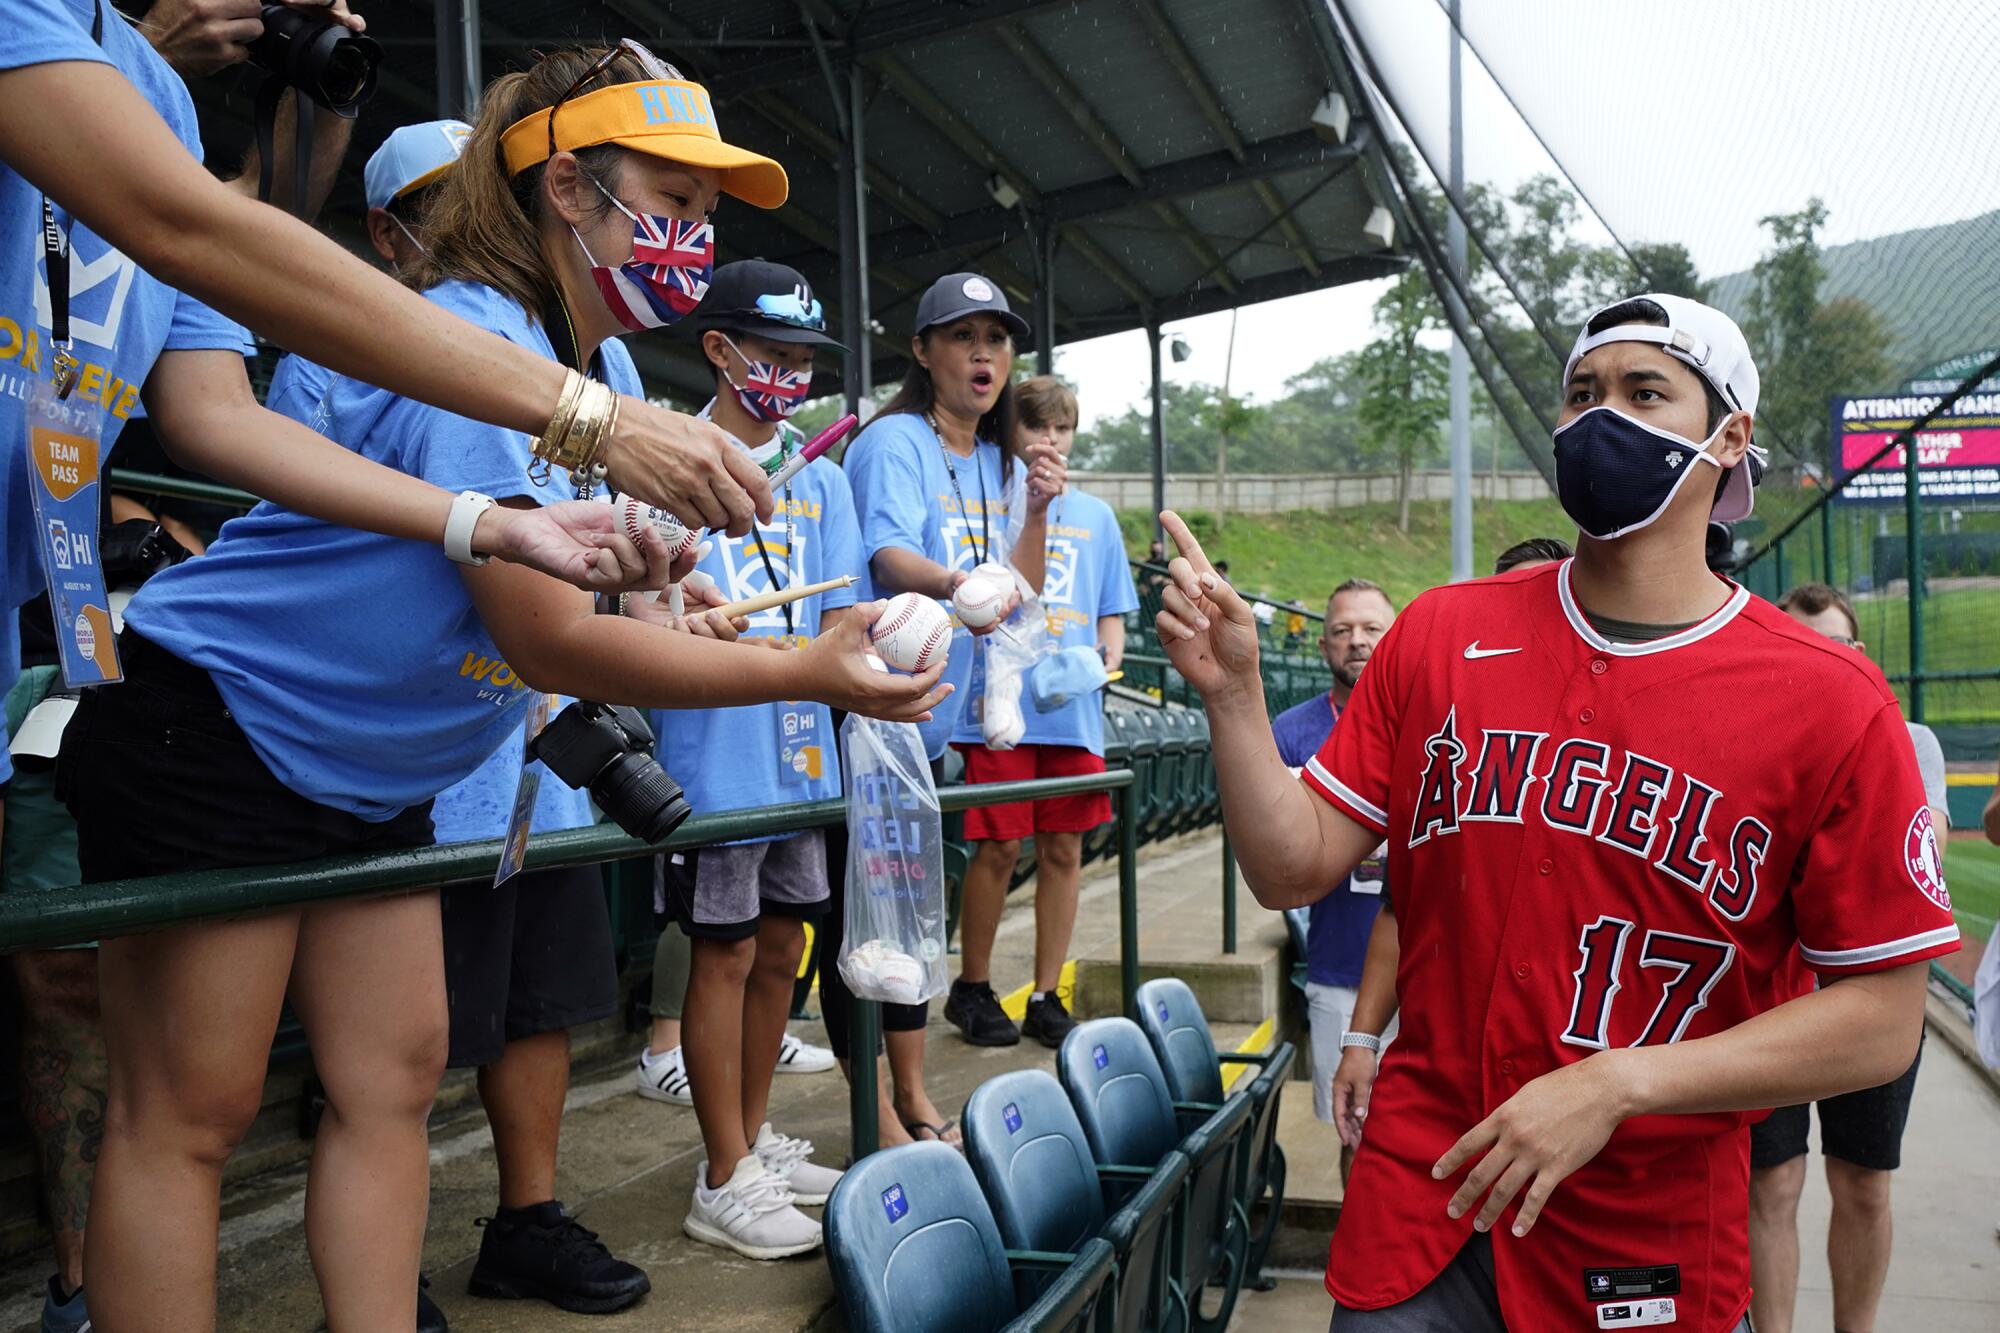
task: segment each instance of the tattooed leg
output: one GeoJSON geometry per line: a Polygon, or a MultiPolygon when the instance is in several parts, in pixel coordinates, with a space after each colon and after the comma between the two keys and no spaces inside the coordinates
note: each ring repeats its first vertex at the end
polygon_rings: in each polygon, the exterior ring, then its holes
{"type": "Polygon", "coordinates": [[[59,1272],[64,1287],[72,1291],[83,1282],[83,1240],[93,1169],[102,1142],[106,1096],[106,1056],[99,1021],[96,953],[95,949],[20,952],[12,958],[24,1008],[21,1061],[21,1106],[36,1148],[59,1272]]]}

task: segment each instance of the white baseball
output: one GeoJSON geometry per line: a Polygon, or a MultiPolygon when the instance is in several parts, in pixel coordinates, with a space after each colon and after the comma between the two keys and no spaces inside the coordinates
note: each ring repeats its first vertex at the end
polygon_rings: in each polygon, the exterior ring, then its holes
{"type": "Polygon", "coordinates": [[[1005,598],[999,586],[983,577],[975,575],[969,577],[953,592],[953,604],[960,620],[967,628],[975,630],[984,629],[996,623],[1004,606],[1005,598]]]}
{"type": "Polygon", "coordinates": [[[983,561],[969,571],[970,577],[984,579],[1001,591],[1003,598],[1015,589],[1015,575],[1011,566],[992,561],[983,561]]]}
{"type": "Polygon", "coordinates": [[[677,559],[695,547],[699,537],[698,533],[689,529],[676,517],[668,512],[629,496],[615,496],[613,502],[618,512],[621,528],[635,544],[639,542],[641,525],[651,525],[667,543],[669,560],[677,559]]]}
{"type": "Polygon", "coordinates": [[[904,593],[891,598],[870,630],[870,637],[878,654],[891,666],[907,672],[919,672],[945,660],[952,632],[949,618],[935,600],[913,593],[904,593]]]}

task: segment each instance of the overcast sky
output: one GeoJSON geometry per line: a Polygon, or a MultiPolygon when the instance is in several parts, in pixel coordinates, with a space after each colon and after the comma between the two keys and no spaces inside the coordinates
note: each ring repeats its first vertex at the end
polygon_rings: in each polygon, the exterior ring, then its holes
{"type": "MultiPolygon", "coordinates": [[[[1818,194],[1832,214],[1822,240],[1829,245],[1953,221],[2000,208],[1999,1],[1981,0],[1680,0],[1665,6],[1629,0],[1462,0],[1464,30],[1564,165],[1627,241],[1679,240],[1708,277],[1746,268],[1762,250],[1761,216],[1795,210],[1818,194]]],[[[1385,284],[1372,281],[1241,309],[1230,384],[1240,396],[1264,399],[1280,395],[1287,377],[1369,340],[1369,307],[1385,284]]],[[[1415,138],[1444,164],[1449,26],[1437,0],[1345,0],[1415,138]]],[[[1507,189],[1554,164],[1470,51],[1464,57],[1467,178],[1507,189]]],[[[1085,423],[1144,402],[1149,385],[1145,333],[1136,331],[1060,348],[1059,368],[1079,389],[1085,423]]],[[[1171,323],[1191,344],[1190,361],[1165,365],[1168,379],[1222,383],[1232,315],[1226,313],[1171,323]]],[[[1593,220],[1582,234],[1604,241],[1593,220]]]]}

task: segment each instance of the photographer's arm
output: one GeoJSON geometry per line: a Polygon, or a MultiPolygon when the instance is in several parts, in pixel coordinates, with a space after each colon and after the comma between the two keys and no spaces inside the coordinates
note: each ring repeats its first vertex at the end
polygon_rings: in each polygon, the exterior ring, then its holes
{"type": "MultiPolygon", "coordinates": [[[[230,192],[201,167],[132,85],[109,64],[56,61],[0,71],[0,158],[153,274],[285,346],[341,373],[473,419],[538,436],[548,424],[567,374],[562,366],[466,322],[394,282],[294,218],[230,192]]],[[[761,470],[716,427],[627,397],[606,455],[612,486],[696,522],[742,536],[756,515],[771,514],[771,490],[761,470]]]]}
{"type": "Polygon", "coordinates": [[[798,652],[777,652],[675,632],[627,617],[592,614],[590,598],[548,579],[511,566],[490,565],[461,571],[485,625],[514,672],[537,689],[641,708],[717,708],[803,698],[888,720],[921,721],[950,688],[938,686],[942,663],[916,676],[870,670],[863,657],[874,606],[859,607],[798,652]]]}

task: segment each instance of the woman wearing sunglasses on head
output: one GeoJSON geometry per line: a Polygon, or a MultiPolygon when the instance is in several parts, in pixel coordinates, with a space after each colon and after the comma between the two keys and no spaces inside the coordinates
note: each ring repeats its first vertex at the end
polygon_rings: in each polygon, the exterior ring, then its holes
{"type": "MultiPolygon", "coordinates": [[[[518,734],[538,690],[654,709],[812,699],[904,721],[927,717],[938,672],[906,678],[868,670],[863,650],[872,609],[796,653],[775,653],[593,611],[589,595],[514,566],[454,564],[435,549],[358,532],[267,504],[229,525],[203,558],[156,577],[126,609],[126,685],[89,694],[66,735],[58,777],[78,818],[84,877],[97,880],[429,844],[431,799],[518,734]]],[[[424,1120],[445,1054],[446,1013],[437,894],[424,892],[106,941],[100,962],[110,1074],[106,1143],[98,1166],[86,1260],[99,1327],[198,1329],[211,1325],[220,1169],[258,1106],[269,1040],[288,987],[328,1095],[307,1202],[308,1239],[332,1331],[411,1328],[428,1182],[424,1120]]],[[[707,95],[632,42],[613,52],[557,52],[488,86],[477,125],[425,218],[428,252],[414,277],[429,301],[551,363],[629,392],[639,387],[619,334],[668,324],[693,309],[709,278],[712,210],[723,192],[768,208],[786,197],[781,167],[721,141],[707,95]]],[[[566,498],[598,478],[539,468],[528,439],[346,378],[333,379],[312,415],[328,435],[365,456],[454,490],[479,490],[521,510],[566,498]]]]}

